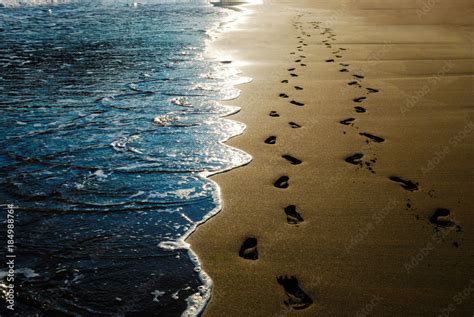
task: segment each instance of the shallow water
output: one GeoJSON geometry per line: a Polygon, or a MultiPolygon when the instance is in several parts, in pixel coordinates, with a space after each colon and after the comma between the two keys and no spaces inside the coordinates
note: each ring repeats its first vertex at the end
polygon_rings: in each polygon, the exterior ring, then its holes
{"type": "MultiPolygon", "coordinates": [[[[0,157],[1,203],[14,203],[20,207],[16,211],[16,315],[23,316],[30,314],[49,315],[53,314],[94,316],[105,315],[178,316],[188,307],[190,295],[197,300],[195,310],[206,299],[209,289],[181,241],[199,222],[218,210],[220,204],[217,186],[203,176],[245,164],[249,159],[249,155],[220,143],[244,130],[244,125],[221,117],[239,111],[236,107],[222,106],[216,100],[234,98],[239,94],[233,85],[242,80],[226,63],[204,59],[203,53],[213,33],[230,14],[227,10],[195,2],[184,4],[151,4],[135,7],[105,4],[71,4],[47,7],[0,8],[0,132],[2,136],[0,157]]],[[[1,210],[1,220],[5,220],[5,210],[1,210]]],[[[5,222],[0,231],[5,236],[5,222]]],[[[0,254],[3,258],[6,251],[2,248],[0,254]]]]}

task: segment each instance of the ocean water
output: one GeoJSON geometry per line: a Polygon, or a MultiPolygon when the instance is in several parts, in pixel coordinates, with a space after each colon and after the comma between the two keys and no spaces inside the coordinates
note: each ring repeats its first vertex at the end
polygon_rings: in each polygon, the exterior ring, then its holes
{"type": "MultiPolygon", "coordinates": [[[[247,154],[221,143],[227,139],[243,132],[244,125],[223,117],[239,111],[237,107],[220,105],[218,101],[238,97],[236,84],[244,81],[228,62],[205,58],[206,45],[227,25],[238,18],[239,13],[201,1],[162,3],[153,0],[138,6],[127,6],[125,2],[77,2],[51,6],[0,7],[0,147],[0,203],[18,205],[15,214],[15,314],[5,309],[6,271],[3,260],[0,265],[1,315],[32,316],[175,316],[196,314],[204,307],[211,290],[211,283],[183,239],[201,222],[219,211],[220,202],[218,185],[205,177],[210,174],[234,168],[251,160],[247,154]]],[[[6,241],[6,207],[0,207],[1,242],[6,241]]],[[[5,258],[6,248],[1,246],[0,257],[5,258]]]]}

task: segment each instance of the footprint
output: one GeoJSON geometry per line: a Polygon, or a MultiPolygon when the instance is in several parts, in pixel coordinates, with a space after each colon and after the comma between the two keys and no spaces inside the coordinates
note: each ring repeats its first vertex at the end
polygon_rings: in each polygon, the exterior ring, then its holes
{"type": "Polygon", "coordinates": [[[334,59],[327,59],[326,62],[334,62],[334,59]]]}
{"type": "Polygon", "coordinates": [[[369,94],[370,93],[376,93],[380,91],[377,89],[370,88],[366,88],[369,94]]]}
{"type": "Polygon", "coordinates": [[[312,305],[313,301],[299,286],[297,278],[293,276],[289,277],[285,276],[281,276],[277,278],[278,283],[283,287],[285,292],[288,297],[288,300],[284,301],[286,305],[296,310],[300,310],[305,309],[312,305]]]}
{"type": "Polygon", "coordinates": [[[289,68],[288,71],[294,71],[296,69],[294,68],[289,68]]]}
{"type": "Polygon", "coordinates": [[[283,158],[287,160],[293,165],[298,165],[302,163],[302,161],[290,155],[282,155],[283,158]]]}
{"type": "Polygon", "coordinates": [[[300,63],[301,61],[301,59],[299,59],[294,61],[297,63],[300,63]]]}
{"type": "Polygon", "coordinates": [[[288,224],[298,224],[299,222],[303,222],[304,220],[300,213],[297,212],[296,207],[295,205],[290,205],[284,208],[285,213],[287,216],[287,220],[288,224]]]}
{"type": "Polygon", "coordinates": [[[354,107],[354,108],[357,113],[365,113],[366,111],[366,109],[362,107],[358,106],[354,107]]]}
{"type": "Polygon", "coordinates": [[[274,182],[274,186],[281,189],[285,189],[289,187],[289,177],[287,176],[281,176],[274,182]]]}
{"type": "Polygon", "coordinates": [[[279,117],[280,115],[275,111],[270,111],[269,116],[274,117],[279,117]]]}
{"type": "Polygon", "coordinates": [[[361,86],[359,82],[356,81],[352,81],[347,84],[349,85],[357,85],[360,89],[361,87],[361,86]]]}
{"type": "Polygon", "coordinates": [[[455,224],[452,220],[451,221],[449,216],[450,214],[450,210],[448,209],[442,208],[438,208],[433,214],[430,218],[430,222],[433,224],[444,227],[451,227],[455,225],[455,224]]]}
{"type": "Polygon", "coordinates": [[[344,125],[349,125],[353,123],[354,120],[355,122],[355,118],[346,118],[348,119],[341,120],[340,123],[344,125]]]}
{"type": "Polygon", "coordinates": [[[345,48],[338,48],[341,50],[348,50],[345,48]]]}
{"type": "Polygon", "coordinates": [[[396,176],[392,176],[388,178],[391,180],[400,184],[403,189],[404,187],[404,189],[412,192],[418,190],[418,183],[414,183],[411,181],[402,179],[402,178],[396,176]]]}
{"type": "Polygon", "coordinates": [[[342,58],[342,56],[340,55],[335,55],[336,58],[342,58]]]}
{"type": "Polygon", "coordinates": [[[271,136],[267,138],[264,142],[267,144],[275,144],[276,142],[276,136],[271,136]]]}
{"type": "Polygon", "coordinates": [[[301,125],[298,124],[294,122],[289,122],[290,127],[293,128],[301,128],[301,125]]]}
{"type": "Polygon", "coordinates": [[[289,74],[293,77],[298,77],[298,75],[293,73],[289,74]]]}
{"type": "Polygon", "coordinates": [[[250,237],[243,242],[243,243],[239,251],[239,256],[245,259],[250,260],[256,260],[258,259],[257,240],[256,238],[250,237]]]}
{"type": "Polygon", "coordinates": [[[301,58],[306,58],[306,56],[302,55],[298,56],[301,58]]]}
{"type": "Polygon", "coordinates": [[[353,74],[353,77],[360,79],[363,79],[364,77],[365,76],[353,74]]]}
{"type": "Polygon", "coordinates": [[[285,84],[289,82],[288,80],[282,80],[281,83],[285,83],[285,84]]]}
{"type": "Polygon", "coordinates": [[[361,97],[353,99],[354,102],[360,103],[366,99],[368,97],[361,97]]]}
{"type": "Polygon", "coordinates": [[[363,158],[364,154],[360,153],[356,153],[350,156],[345,159],[345,162],[355,165],[363,164],[361,159],[363,158]]]}
{"type": "Polygon", "coordinates": [[[307,65],[303,63],[301,64],[299,65],[303,67],[304,67],[308,66],[307,65]]]}
{"type": "Polygon", "coordinates": [[[293,87],[297,90],[303,90],[303,88],[298,86],[293,87]]]}
{"type": "Polygon", "coordinates": [[[381,137],[373,135],[369,133],[364,132],[362,133],[358,133],[362,136],[364,136],[373,141],[379,143],[381,143],[385,141],[385,139],[381,137]]]}
{"type": "Polygon", "coordinates": [[[339,64],[344,67],[348,67],[349,65],[350,64],[340,63],[339,64]]]}
{"type": "Polygon", "coordinates": [[[279,96],[279,97],[284,98],[288,98],[289,96],[288,95],[284,93],[280,93],[279,96]]]}
{"type": "Polygon", "coordinates": [[[344,68],[339,70],[341,71],[339,72],[348,72],[348,69],[344,68]]]}
{"type": "Polygon", "coordinates": [[[289,102],[292,104],[298,106],[304,106],[304,103],[301,103],[293,100],[289,102]]]}

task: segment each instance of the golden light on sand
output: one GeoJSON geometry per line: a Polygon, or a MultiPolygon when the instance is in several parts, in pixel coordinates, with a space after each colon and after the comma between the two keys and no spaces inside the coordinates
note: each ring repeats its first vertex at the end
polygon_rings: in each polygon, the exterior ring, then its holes
{"type": "Polygon", "coordinates": [[[213,0],[215,1],[210,1],[211,4],[225,6],[239,5],[246,4],[263,4],[263,0],[220,0],[213,0]]]}

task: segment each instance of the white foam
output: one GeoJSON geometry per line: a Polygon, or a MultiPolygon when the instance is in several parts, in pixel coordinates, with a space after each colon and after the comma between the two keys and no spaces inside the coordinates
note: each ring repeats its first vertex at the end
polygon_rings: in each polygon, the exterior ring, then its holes
{"type": "Polygon", "coordinates": [[[181,189],[174,191],[174,193],[178,198],[185,199],[189,199],[194,192],[195,194],[195,188],[191,188],[187,189],[181,189]]]}
{"type": "Polygon", "coordinates": [[[153,120],[154,123],[161,126],[168,126],[172,124],[172,122],[176,120],[176,119],[168,115],[162,115],[155,117],[153,120]]]}
{"type": "Polygon", "coordinates": [[[157,299],[165,294],[165,292],[157,290],[154,291],[149,294],[154,295],[153,301],[155,302],[159,302],[159,299],[157,299]]]}
{"type": "MultiPolygon", "coordinates": [[[[27,279],[36,277],[39,276],[41,276],[32,269],[28,268],[21,268],[15,270],[15,274],[20,274],[24,275],[27,279]]],[[[8,274],[8,272],[6,271],[0,271],[0,279],[1,279],[5,278],[8,274]]]]}
{"type": "Polygon", "coordinates": [[[171,99],[170,102],[176,105],[186,107],[192,107],[192,104],[184,97],[176,97],[171,99]]]}
{"type": "Polygon", "coordinates": [[[28,6],[43,5],[59,4],[70,3],[74,1],[68,0],[0,0],[0,5],[2,5],[8,7],[28,6]]]}

